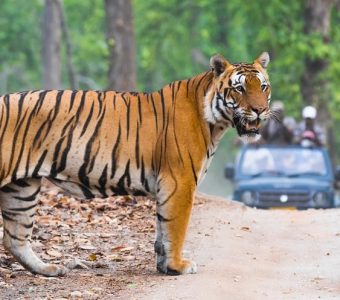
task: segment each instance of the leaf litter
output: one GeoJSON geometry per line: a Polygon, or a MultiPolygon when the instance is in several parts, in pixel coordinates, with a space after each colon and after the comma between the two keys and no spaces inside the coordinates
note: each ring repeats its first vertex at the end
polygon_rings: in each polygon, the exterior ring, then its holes
{"type": "MultiPolygon", "coordinates": [[[[135,197],[129,196],[100,199],[82,200],[60,194],[58,190],[50,187],[41,193],[33,230],[32,245],[36,253],[45,261],[49,263],[63,264],[72,270],[65,276],[58,278],[48,278],[30,273],[14,260],[12,256],[2,247],[2,228],[0,228],[0,290],[1,299],[114,299],[119,299],[119,293],[125,289],[137,288],[146,282],[145,276],[156,276],[155,259],[153,249],[155,230],[155,201],[142,197],[135,197]]],[[[2,220],[0,216],[0,227],[2,227],[2,220]]]]}

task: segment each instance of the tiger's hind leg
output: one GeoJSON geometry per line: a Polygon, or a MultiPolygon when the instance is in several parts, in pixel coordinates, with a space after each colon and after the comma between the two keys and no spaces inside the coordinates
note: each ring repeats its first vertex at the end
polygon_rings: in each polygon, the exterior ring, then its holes
{"type": "Polygon", "coordinates": [[[0,203],[4,225],[4,235],[3,240],[4,246],[17,260],[21,264],[32,273],[48,276],[61,276],[65,274],[67,270],[65,267],[52,264],[48,264],[41,261],[39,257],[33,251],[29,240],[31,236],[33,228],[34,220],[40,187],[40,180],[36,179],[25,179],[16,181],[5,186],[0,189],[0,203]]]}

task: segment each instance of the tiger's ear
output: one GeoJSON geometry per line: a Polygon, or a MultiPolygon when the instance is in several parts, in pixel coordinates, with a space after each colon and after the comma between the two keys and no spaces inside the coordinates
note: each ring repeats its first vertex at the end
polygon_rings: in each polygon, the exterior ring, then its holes
{"type": "Polygon", "coordinates": [[[217,54],[213,56],[212,56],[210,60],[210,65],[211,69],[216,77],[223,73],[225,70],[230,64],[221,54],[217,54]]]}
{"type": "Polygon", "coordinates": [[[268,52],[264,52],[253,62],[256,63],[261,64],[262,68],[266,69],[270,61],[270,58],[268,52]]]}

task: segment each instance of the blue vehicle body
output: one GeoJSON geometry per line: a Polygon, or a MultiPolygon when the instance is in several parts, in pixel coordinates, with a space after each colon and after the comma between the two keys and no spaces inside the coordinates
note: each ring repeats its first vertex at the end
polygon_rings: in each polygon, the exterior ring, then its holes
{"type": "Polygon", "coordinates": [[[233,199],[244,203],[249,206],[261,208],[284,207],[293,207],[298,209],[317,208],[329,208],[334,207],[334,177],[332,165],[327,150],[322,148],[305,148],[298,146],[287,146],[287,147],[267,145],[263,145],[257,146],[249,145],[242,148],[233,168],[233,176],[229,176],[229,178],[233,177],[234,187],[233,199]],[[253,166],[254,160],[259,165],[253,166]]]}

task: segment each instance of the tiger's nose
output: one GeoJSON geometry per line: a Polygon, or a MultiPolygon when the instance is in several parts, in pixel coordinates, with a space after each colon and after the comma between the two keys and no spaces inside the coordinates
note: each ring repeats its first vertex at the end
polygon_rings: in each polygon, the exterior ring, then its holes
{"type": "Polygon", "coordinates": [[[261,107],[253,108],[252,106],[252,109],[258,116],[266,110],[266,108],[265,107],[261,107]]]}

